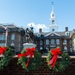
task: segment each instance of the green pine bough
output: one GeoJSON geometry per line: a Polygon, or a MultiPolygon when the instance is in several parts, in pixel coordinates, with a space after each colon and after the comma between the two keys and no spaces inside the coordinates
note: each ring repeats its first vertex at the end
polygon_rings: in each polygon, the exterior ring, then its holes
{"type": "Polygon", "coordinates": [[[9,62],[15,54],[13,48],[11,46],[7,48],[7,49],[3,55],[2,59],[1,57],[0,60],[0,69],[1,71],[4,67],[8,66],[9,62]]]}
{"type": "MultiPolygon", "coordinates": [[[[62,58],[57,59],[57,61],[53,69],[51,66],[51,64],[47,64],[49,65],[47,66],[55,72],[63,72],[65,69],[66,71],[66,69],[68,66],[70,61],[70,57],[69,57],[68,53],[63,51],[61,55],[59,56],[62,58]]],[[[50,51],[48,53],[47,59],[47,63],[49,63],[50,59],[51,61],[52,55],[50,51]]]]}
{"type": "MultiPolygon", "coordinates": [[[[42,60],[41,53],[40,53],[37,51],[34,52],[34,57],[32,58],[30,58],[26,56],[18,58],[18,63],[16,64],[20,64],[22,67],[24,69],[28,71],[32,70],[36,70],[42,63],[42,60]],[[29,64],[30,65],[26,66],[26,63],[29,59],[29,64]]],[[[21,53],[25,53],[25,49],[24,51],[23,49],[21,53]]]]}

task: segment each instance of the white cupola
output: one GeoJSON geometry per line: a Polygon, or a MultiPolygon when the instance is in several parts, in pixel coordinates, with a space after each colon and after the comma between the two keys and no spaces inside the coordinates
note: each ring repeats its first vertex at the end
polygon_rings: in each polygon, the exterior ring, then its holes
{"type": "Polygon", "coordinates": [[[50,26],[49,24],[50,28],[50,32],[56,32],[58,28],[58,26],[56,22],[56,17],[53,6],[53,1],[52,3],[52,10],[50,14],[50,26]]]}

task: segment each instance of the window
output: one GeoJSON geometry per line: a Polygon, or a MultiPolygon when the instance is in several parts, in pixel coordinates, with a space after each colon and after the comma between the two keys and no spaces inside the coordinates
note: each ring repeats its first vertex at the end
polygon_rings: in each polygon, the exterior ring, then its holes
{"type": "Polygon", "coordinates": [[[55,29],[52,29],[52,31],[55,31],[55,29]]]}
{"type": "Polygon", "coordinates": [[[6,46],[6,43],[0,43],[0,46],[6,46]]]}
{"type": "Polygon", "coordinates": [[[75,52],[75,37],[73,40],[73,49],[75,52]]]}
{"type": "Polygon", "coordinates": [[[54,22],[56,21],[52,20],[52,24],[54,24],[54,22]]]}
{"type": "Polygon", "coordinates": [[[21,47],[20,43],[19,42],[18,47],[19,45],[18,50],[19,52],[21,47]]]}
{"type": "Polygon", "coordinates": [[[12,41],[11,46],[15,47],[13,46],[15,46],[13,42],[12,41]]]}
{"type": "Polygon", "coordinates": [[[72,52],[72,48],[70,46],[70,52],[72,52]]]}
{"type": "Polygon", "coordinates": [[[40,51],[41,50],[44,48],[40,47],[40,51]]]}
{"type": "Polygon", "coordinates": [[[57,45],[60,44],[60,40],[58,39],[56,39],[56,43],[57,45]]]}
{"type": "Polygon", "coordinates": [[[65,35],[68,36],[71,34],[68,32],[66,32],[65,35]]]}
{"type": "Polygon", "coordinates": [[[6,40],[6,35],[7,34],[3,33],[3,40],[6,40]]]}
{"type": "Polygon", "coordinates": [[[11,40],[15,40],[15,35],[14,32],[11,36],[11,40]]]}
{"type": "Polygon", "coordinates": [[[68,37],[69,35],[69,33],[65,33],[67,34],[68,37]]]}
{"type": "Polygon", "coordinates": [[[64,46],[64,51],[68,52],[67,51],[67,47],[65,46],[64,46]]]}
{"type": "Polygon", "coordinates": [[[38,33],[37,36],[38,37],[42,36],[38,33]]]}
{"type": "Polygon", "coordinates": [[[52,17],[54,17],[54,14],[52,14],[52,17]]]}
{"type": "Polygon", "coordinates": [[[19,42],[21,40],[21,36],[19,34],[19,42]]]}
{"type": "Polygon", "coordinates": [[[51,44],[54,44],[55,43],[54,39],[51,39],[51,44]]]}
{"type": "Polygon", "coordinates": [[[72,40],[71,39],[69,43],[72,44],[72,40]]]}
{"type": "Polygon", "coordinates": [[[5,34],[0,34],[0,40],[5,40],[5,34]]]}
{"type": "Polygon", "coordinates": [[[63,42],[63,44],[67,44],[67,40],[65,39],[63,42]]]}
{"type": "Polygon", "coordinates": [[[46,45],[49,45],[49,40],[47,38],[46,43],[46,45]]]}
{"type": "Polygon", "coordinates": [[[50,48],[46,47],[47,52],[50,50],[48,49],[50,48]]]}
{"type": "Polygon", "coordinates": [[[43,45],[43,41],[41,39],[40,41],[40,45],[43,45]]]}

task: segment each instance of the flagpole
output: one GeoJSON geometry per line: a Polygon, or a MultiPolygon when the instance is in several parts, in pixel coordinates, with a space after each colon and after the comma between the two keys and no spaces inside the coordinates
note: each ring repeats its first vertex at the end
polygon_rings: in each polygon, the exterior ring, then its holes
{"type": "Polygon", "coordinates": [[[6,37],[5,42],[6,43],[5,46],[7,46],[7,42],[8,32],[7,27],[5,27],[5,31],[6,29],[5,33],[6,37]]]}
{"type": "Polygon", "coordinates": [[[6,44],[5,45],[7,46],[7,35],[6,38],[5,42],[6,44]]]}

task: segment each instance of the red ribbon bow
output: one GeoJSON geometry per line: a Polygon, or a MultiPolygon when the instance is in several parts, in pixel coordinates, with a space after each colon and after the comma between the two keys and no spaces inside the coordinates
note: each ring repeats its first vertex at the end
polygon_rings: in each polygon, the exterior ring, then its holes
{"type": "Polygon", "coordinates": [[[7,49],[6,47],[0,47],[0,55],[4,53],[7,49]]]}
{"type": "MultiPolygon", "coordinates": [[[[26,56],[30,56],[31,59],[32,57],[33,56],[36,49],[37,48],[32,47],[34,48],[26,48],[26,52],[23,54],[18,54],[18,58],[26,56]]],[[[26,67],[29,65],[29,61],[26,63],[26,67]]]]}
{"type": "Polygon", "coordinates": [[[55,65],[57,60],[57,56],[60,54],[62,54],[62,51],[61,53],[60,48],[56,48],[56,49],[51,50],[52,56],[53,56],[51,60],[50,59],[49,64],[51,64],[51,66],[53,69],[55,65]]]}

